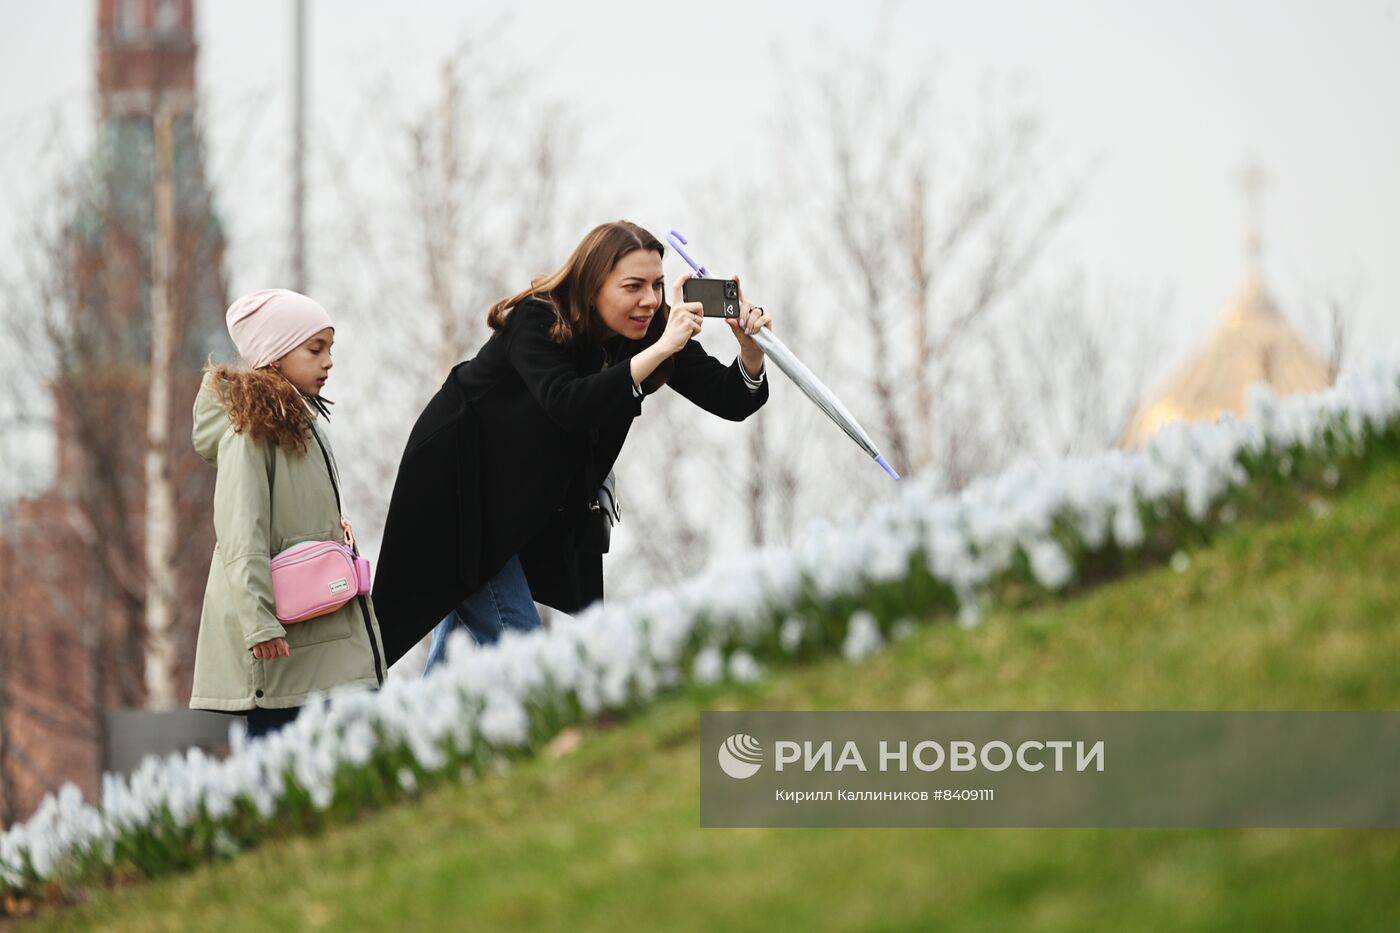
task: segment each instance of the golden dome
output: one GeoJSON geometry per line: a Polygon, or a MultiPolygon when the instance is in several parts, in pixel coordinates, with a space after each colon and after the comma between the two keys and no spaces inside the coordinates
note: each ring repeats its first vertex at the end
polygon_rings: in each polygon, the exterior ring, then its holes
{"type": "Polygon", "coordinates": [[[1266,383],[1278,395],[1318,391],[1331,384],[1329,366],[1308,347],[1278,311],[1257,273],[1250,273],[1222,314],[1215,330],[1200,352],[1171,379],[1164,391],[1135,414],[1119,443],[1124,448],[1138,447],[1146,437],[1168,422],[1212,421],[1226,411],[1243,415],[1246,390],[1254,383],[1266,383]]]}

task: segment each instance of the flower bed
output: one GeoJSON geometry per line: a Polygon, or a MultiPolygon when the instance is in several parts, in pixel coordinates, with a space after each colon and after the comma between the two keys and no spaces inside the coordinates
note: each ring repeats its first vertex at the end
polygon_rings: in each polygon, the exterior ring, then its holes
{"type": "Polygon", "coordinates": [[[1256,391],[1244,420],[1164,428],[1142,449],[1013,468],[949,496],[908,481],[851,527],[813,527],[795,547],[740,555],[675,588],[595,609],[545,631],[506,637],[492,649],[454,650],[449,663],[424,680],[391,680],[379,693],[335,694],[274,736],[238,747],[222,762],[197,751],[144,762],[130,777],[106,775],[99,805],[88,804],[72,784],[46,799],[31,819],[0,834],[0,886],[9,901],[117,875],[158,875],[237,852],[270,835],[306,830],[537,750],[563,727],[608,711],[628,711],[687,681],[750,680],[774,666],[837,652],[860,658],[925,622],[946,619],[973,626],[988,602],[1021,604],[1175,557],[1242,517],[1275,515],[1343,485],[1379,461],[1400,456],[1400,365],[1377,365],[1318,395],[1281,399],[1256,391]]]}

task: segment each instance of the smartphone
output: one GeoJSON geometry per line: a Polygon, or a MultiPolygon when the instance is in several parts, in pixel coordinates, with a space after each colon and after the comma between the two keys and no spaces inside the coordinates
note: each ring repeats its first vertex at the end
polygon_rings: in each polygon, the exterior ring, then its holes
{"type": "Polygon", "coordinates": [[[739,287],[737,281],[730,279],[708,278],[691,278],[683,284],[682,298],[687,302],[700,302],[703,306],[703,315],[707,317],[738,319],[740,315],[739,287]]]}

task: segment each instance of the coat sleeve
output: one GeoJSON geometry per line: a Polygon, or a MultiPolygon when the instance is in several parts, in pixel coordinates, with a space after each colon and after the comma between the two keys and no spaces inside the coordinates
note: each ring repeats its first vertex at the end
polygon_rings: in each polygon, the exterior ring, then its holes
{"type": "Polygon", "coordinates": [[[245,646],[249,648],[271,639],[285,637],[286,632],[275,615],[270,566],[270,537],[271,495],[267,458],[267,445],[253,440],[250,436],[229,430],[219,443],[213,510],[216,538],[229,588],[230,608],[242,627],[245,646]]]}
{"type": "Polygon", "coordinates": [[[512,316],[519,316],[512,323],[513,332],[509,352],[510,360],[531,394],[555,423],[570,431],[588,431],[604,423],[623,418],[634,418],[640,414],[640,399],[634,396],[629,365],[615,365],[595,374],[579,376],[568,348],[550,340],[549,330],[553,323],[553,313],[544,305],[525,301],[512,311],[512,316]]]}
{"type": "Polygon", "coordinates": [[[675,366],[668,384],[689,401],[708,412],[730,421],[742,421],[757,411],[768,399],[769,391],[766,377],[758,391],[751,391],[739,370],[740,364],[738,357],[727,367],[706,352],[696,341],[691,340],[674,356],[675,366]]]}

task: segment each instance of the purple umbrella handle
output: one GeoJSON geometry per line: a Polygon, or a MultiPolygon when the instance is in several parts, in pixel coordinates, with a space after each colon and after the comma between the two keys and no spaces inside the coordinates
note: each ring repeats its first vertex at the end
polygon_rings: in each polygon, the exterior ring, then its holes
{"type": "Polygon", "coordinates": [[[682,247],[690,241],[677,229],[670,229],[667,238],[671,245],[676,251],[692,268],[697,276],[704,277],[708,276],[708,270],[696,260],[682,247]]]}

